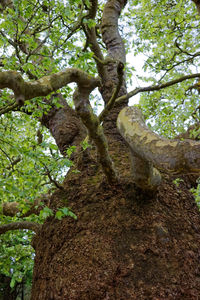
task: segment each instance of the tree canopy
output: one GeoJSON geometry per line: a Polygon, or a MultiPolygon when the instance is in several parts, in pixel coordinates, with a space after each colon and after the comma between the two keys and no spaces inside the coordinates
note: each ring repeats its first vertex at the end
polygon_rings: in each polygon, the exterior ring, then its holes
{"type": "MultiPolygon", "coordinates": [[[[189,129],[189,138],[197,139],[200,132],[199,124],[200,112],[199,98],[200,84],[200,52],[198,39],[200,31],[199,1],[173,0],[152,1],[92,0],[60,1],[54,0],[2,0],[0,4],[1,19],[0,24],[0,188],[1,210],[0,232],[1,236],[0,254],[1,260],[0,265],[1,273],[12,278],[11,283],[12,288],[25,277],[30,281],[33,253],[30,243],[32,236],[48,216],[54,216],[60,220],[66,216],[76,218],[75,213],[69,208],[68,203],[56,211],[49,208],[49,195],[57,189],[64,190],[63,181],[69,169],[76,173],[80,173],[76,159],[77,155],[95,145],[100,163],[109,184],[113,184],[120,177],[110,154],[107,139],[108,129],[103,126],[107,119],[116,121],[119,112],[130,99],[139,93],[140,99],[136,109],[131,110],[131,119],[141,109],[148,127],[163,137],[157,142],[166,141],[166,153],[171,153],[173,146],[178,150],[170,161],[163,156],[159,156],[162,150],[155,150],[147,145],[143,150],[137,147],[147,136],[134,135],[134,145],[130,147],[136,155],[134,163],[135,173],[139,172],[141,165],[137,168],[138,156],[142,155],[145,161],[152,161],[151,167],[146,163],[145,173],[136,181],[139,187],[149,188],[149,176],[152,180],[151,185],[159,185],[160,177],[157,170],[162,162],[166,169],[178,173],[186,171],[199,172],[200,165],[199,144],[196,140],[179,146],[170,144],[168,149],[168,139],[174,138],[189,129]],[[136,61],[143,58],[143,72],[138,74],[136,61]],[[184,157],[179,158],[179,153],[185,153],[184,157]]],[[[132,138],[132,126],[130,136],[126,133],[132,125],[125,127],[118,118],[118,129],[129,145],[132,138]]],[[[150,130],[146,128],[149,140],[153,139],[150,130]]],[[[139,122],[143,124],[141,128],[145,127],[142,117],[138,117],[139,122]]]]}

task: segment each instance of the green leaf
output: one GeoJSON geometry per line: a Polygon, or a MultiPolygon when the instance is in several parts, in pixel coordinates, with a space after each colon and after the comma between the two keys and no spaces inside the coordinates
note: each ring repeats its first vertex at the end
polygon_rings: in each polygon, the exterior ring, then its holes
{"type": "Polygon", "coordinates": [[[10,287],[13,288],[14,288],[16,281],[14,277],[13,276],[10,283],[10,287]]]}
{"type": "Polygon", "coordinates": [[[64,215],[62,211],[58,210],[55,215],[56,218],[60,220],[62,219],[64,215]]]}

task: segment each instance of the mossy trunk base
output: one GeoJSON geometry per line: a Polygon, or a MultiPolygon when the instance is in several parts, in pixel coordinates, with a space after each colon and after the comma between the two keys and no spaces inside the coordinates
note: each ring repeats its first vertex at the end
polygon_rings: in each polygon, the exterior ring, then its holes
{"type": "Polygon", "coordinates": [[[161,185],[157,194],[145,194],[138,190],[133,183],[127,180],[111,187],[103,181],[100,184],[96,175],[88,175],[88,169],[81,176],[77,175],[72,179],[66,181],[66,192],[55,193],[52,207],[67,199],[71,207],[78,217],[77,222],[68,216],[61,221],[50,218],[46,221],[41,230],[34,240],[36,254],[32,293],[32,300],[108,300],[140,300],[199,299],[200,291],[200,215],[192,195],[189,191],[191,187],[190,182],[187,178],[177,186],[173,184],[172,179],[166,178],[161,185]]]}

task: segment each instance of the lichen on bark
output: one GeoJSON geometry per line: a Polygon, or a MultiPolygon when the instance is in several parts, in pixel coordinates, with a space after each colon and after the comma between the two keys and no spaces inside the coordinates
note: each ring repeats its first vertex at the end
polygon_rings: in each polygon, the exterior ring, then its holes
{"type": "MultiPolygon", "coordinates": [[[[200,142],[189,140],[180,141],[182,140],[170,140],[162,137],[154,133],[146,126],[141,112],[139,108],[135,106],[136,107],[127,107],[122,110],[118,116],[117,125],[120,132],[129,146],[132,154],[133,168],[139,171],[143,164],[140,163],[138,169],[137,164],[137,160],[133,157],[135,155],[144,161],[144,173],[148,177],[144,181],[149,182],[149,181],[155,172],[151,171],[152,165],[159,170],[163,170],[172,173],[176,174],[199,173],[200,169],[200,142]],[[146,170],[147,166],[149,166],[148,173],[146,170]]],[[[137,183],[138,180],[138,175],[137,171],[134,171],[133,175],[137,183]]],[[[155,181],[159,184],[159,179],[155,181]]],[[[158,176],[158,171],[156,177],[158,176]]]]}

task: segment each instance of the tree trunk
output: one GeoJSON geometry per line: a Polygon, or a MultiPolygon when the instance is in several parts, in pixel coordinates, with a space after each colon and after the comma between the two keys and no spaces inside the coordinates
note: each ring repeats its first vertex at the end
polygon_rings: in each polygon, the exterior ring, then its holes
{"type": "Polygon", "coordinates": [[[41,230],[35,237],[33,243],[36,252],[32,294],[32,300],[54,300],[86,300],[115,299],[119,300],[146,299],[162,300],[171,299],[198,299],[200,292],[200,271],[199,267],[200,253],[200,238],[199,211],[189,190],[192,186],[191,179],[185,176],[180,183],[174,184],[173,179],[166,175],[157,192],[144,192],[136,187],[131,180],[130,171],[130,162],[126,147],[118,141],[110,143],[110,153],[120,173],[120,183],[110,186],[106,182],[100,167],[90,163],[89,158],[83,162],[81,175],[70,173],[65,180],[65,190],[56,192],[53,196],[51,202],[51,209],[66,205],[66,201],[78,217],[77,221],[67,216],[60,221],[51,217],[47,219],[41,230]]]}

